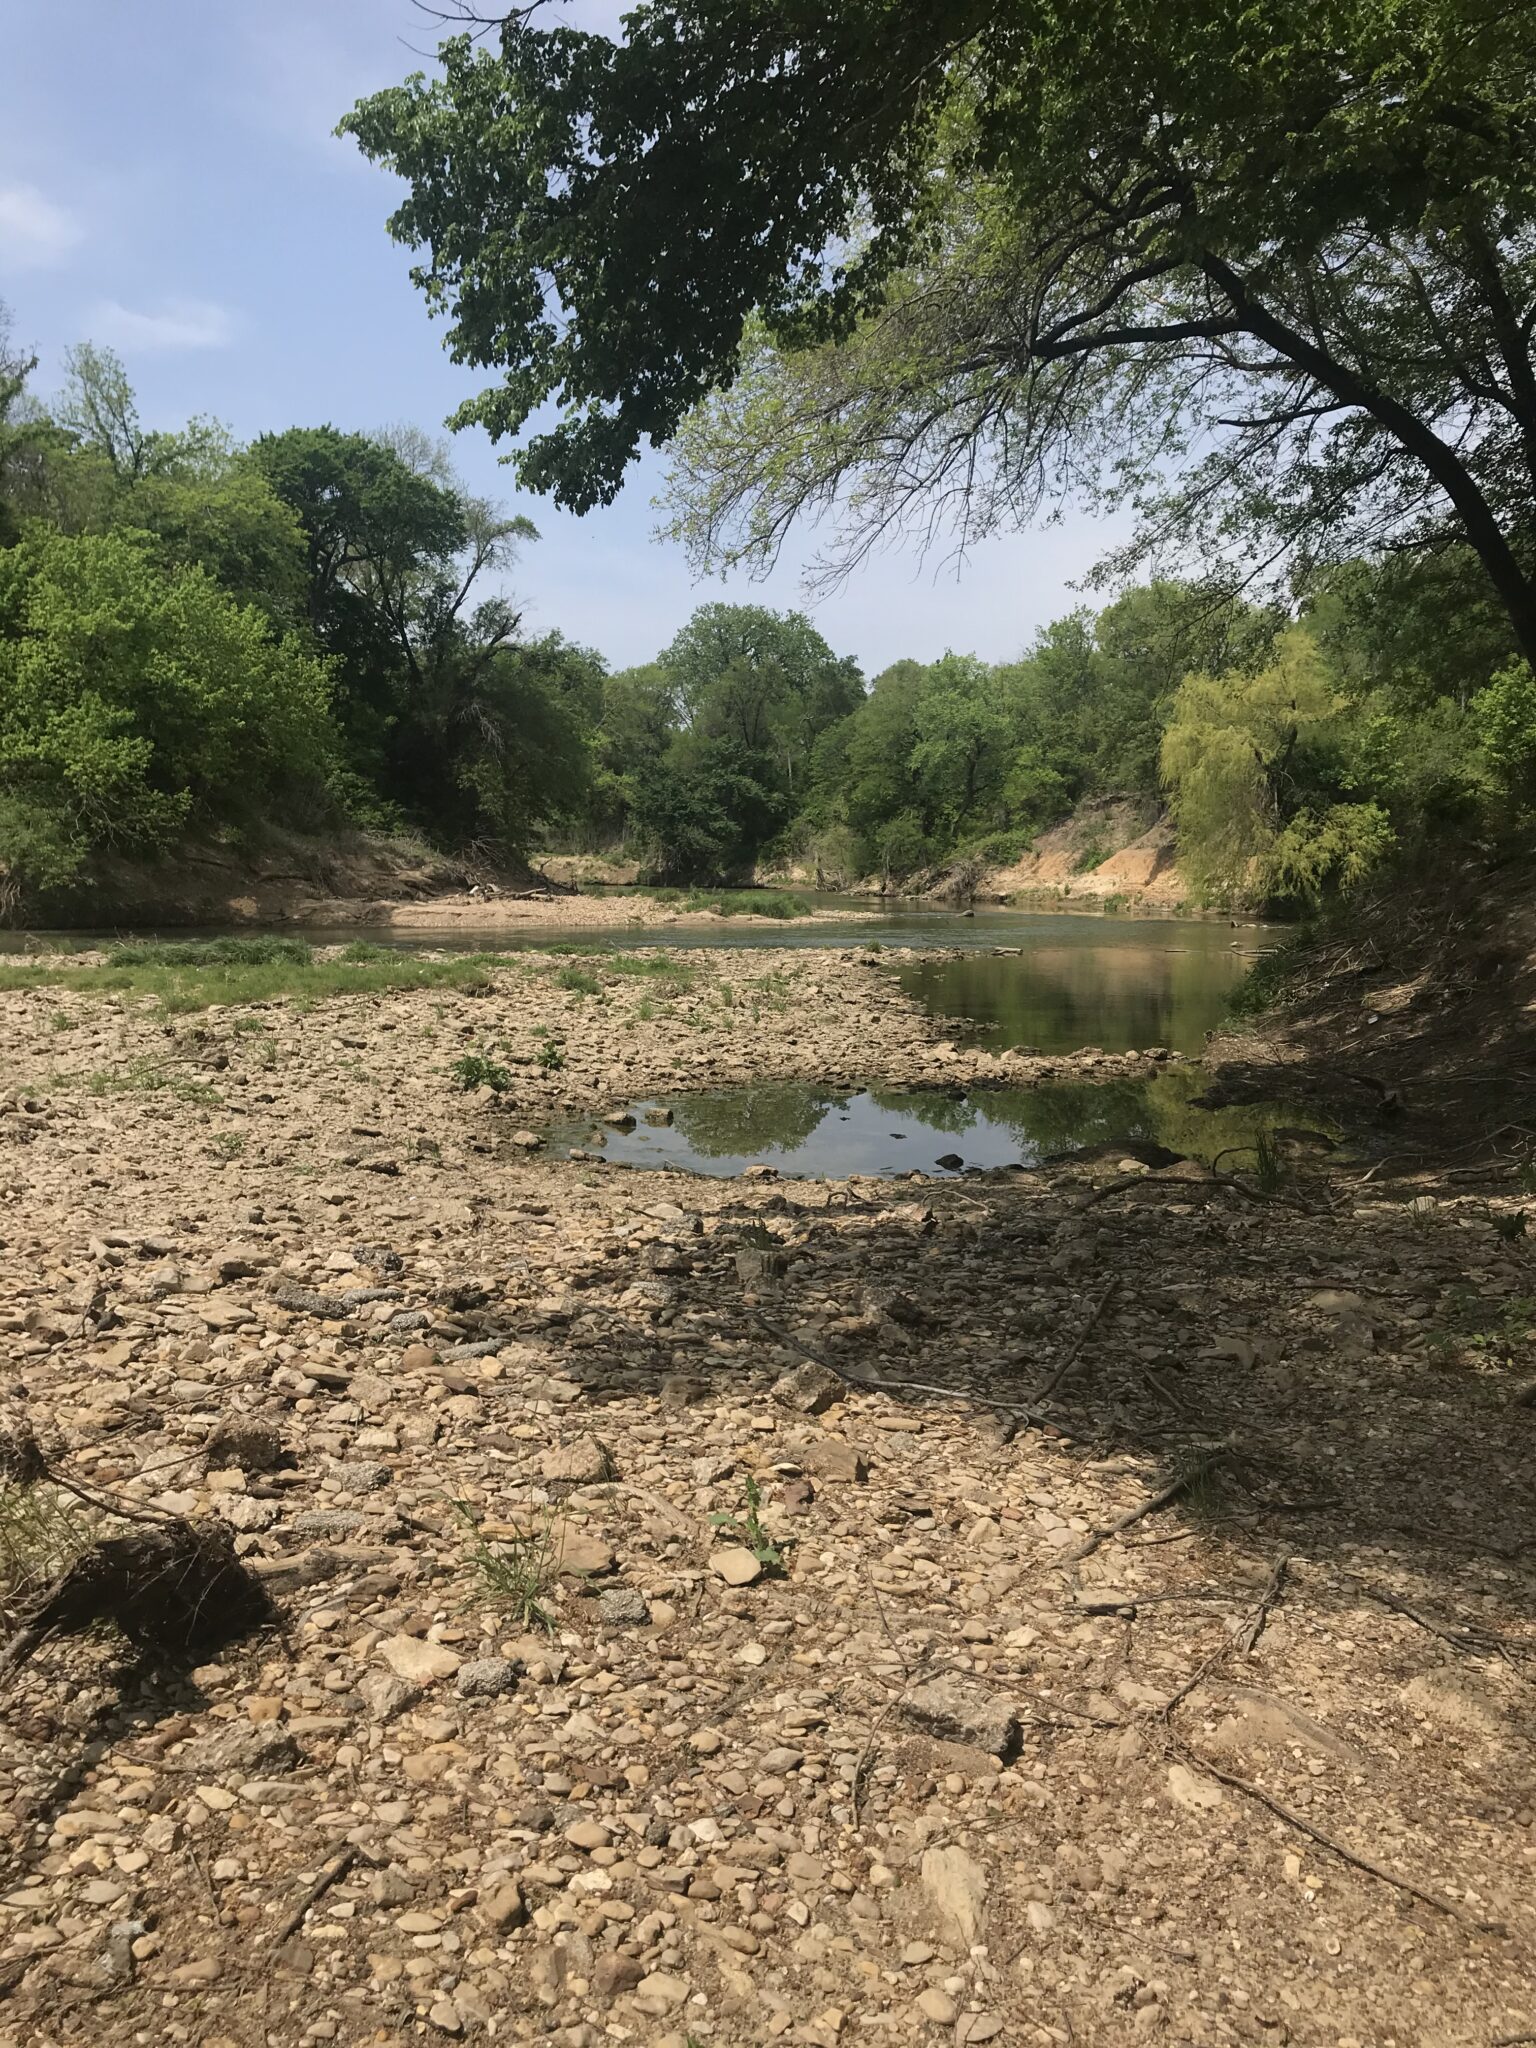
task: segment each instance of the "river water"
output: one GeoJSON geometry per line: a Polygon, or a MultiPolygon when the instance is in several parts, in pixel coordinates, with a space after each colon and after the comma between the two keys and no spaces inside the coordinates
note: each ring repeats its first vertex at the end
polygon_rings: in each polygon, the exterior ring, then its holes
{"type": "MultiPolygon", "coordinates": [[[[359,926],[302,933],[313,945],[368,943],[404,951],[669,950],[877,946],[897,954],[890,971],[930,1013],[953,1020],[959,1042],[1059,1055],[1091,1047],[1110,1052],[1156,1047],[1197,1055],[1253,962],[1279,939],[1276,930],[1214,921],[979,907],[971,914],[915,902],[850,907],[846,897],[812,897],[825,914],[813,924],[630,922],[617,895],[612,926],[455,927],[448,931],[359,926]]],[[[726,1176],[758,1163],[800,1176],[948,1174],[1038,1161],[1091,1145],[1151,1143],[1204,1160],[1255,1142],[1260,1131],[1297,1120],[1277,1104],[1212,1113],[1191,1104],[1206,1082],[1197,1066],[1159,1069],[1146,1078],[1056,1082],[1020,1090],[892,1091],[873,1073],[862,1091],[785,1081],[636,1101],[630,1130],[575,1120],[549,1131],[551,1150],[616,1163],[726,1176]]]]}
{"type": "Polygon", "coordinates": [[[901,983],[933,1013],[968,1020],[961,1040],[998,1049],[1025,1045],[1053,1055],[1091,1046],[1115,1052],[1161,1045],[1187,1054],[1198,1052],[1255,958],[1278,939],[1275,930],[1211,920],[1151,919],[993,907],[965,913],[913,901],[851,910],[846,896],[812,895],[816,907],[838,913],[811,924],[762,924],[727,918],[707,924],[646,925],[625,922],[623,896],[614,897],[614,927],[549,926],[517,933],[502,927],[459,926],[448,932],[380,926],[305,932],[316,945],[368,941],[401,949],[500,952],[567,946],[587,950],[843,947],[870,944],[934,954],[960,948],[962,956],[895,965],[901,983]]]}

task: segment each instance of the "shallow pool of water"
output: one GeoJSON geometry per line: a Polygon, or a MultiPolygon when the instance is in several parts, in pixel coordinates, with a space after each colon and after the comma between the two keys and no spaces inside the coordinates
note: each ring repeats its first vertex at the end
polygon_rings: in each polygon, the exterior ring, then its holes
{"type": "MultiPolygon", "coordinates": [[[[758,1163],[789,1177],[835,1178],[923,1173],[945,1178],[971,1169],[1038,1164],[1047,1158],[1102,1145],[1150,1144],[1209,1162],[1221,1151],[1254,1146],[1258,1133],[1301,1120],[1278,1104],[1208,1112],[1190,1104],[1207,1082],[1197,1069],[1173,1068],[1145,1079],[1045,1084],[1026,1090],[921,1091],[839,1090],[802,1082],[779,1082],[637,1100],[628,1106],[632,1129],[575,1119],[554,1125],[547,1134],[550,1150],[559,1158],[579,1154],[629,1166],[731,1177],[758,1163]]],[[[1226,1161],[1233,1166],[1252,1165],[1252,1152],[1226,1161]]]]}
{"type": "Polygon", "coordinates": [[[1093,1046],[1112,1052],[1163,1046],[1187,1054],[1201,1051],[1207,1033],[1220,1025],[1232,995],[1262,948],[1251,943],[1256,935],[1217,926],[1098,919],[1094,929],[1036,933],[1017,955],[969,952],[960,958],[918,961],[897,970],[902,986],[932,1013],[967,1020],[959,1041],[994,1048],[1030,1047],[1051,1055],[1093,1046]]]}

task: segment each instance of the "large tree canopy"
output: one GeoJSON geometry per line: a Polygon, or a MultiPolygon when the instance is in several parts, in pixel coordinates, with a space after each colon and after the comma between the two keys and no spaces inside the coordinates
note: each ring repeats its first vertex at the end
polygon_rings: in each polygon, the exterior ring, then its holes
{"type": "Polygon", "coordinates": [[[511,16],[495,50],[451,39],[437,81],[416,78],[360,104],[344,125],[411,185],[393,231],[428,252],[416,273],[460,360],[506,373],[460,414],[506,436],[558,401],[516,456],[522,481],[580,509],[612,496],[640,445],[685,434],[677,523],[707,560],[770,556],[799,510],[838,508],[849,556],[903,520],[953,514],[963,536],[1028,517],[1064,491],[1131,497],[1144,508],[1143,545],[1174,535],[1254,571],[1294,554],[1321,561],[1369,549],[1470,543],[1528,655],[1536,655],[1531,509],[1536,479],[1536,47],[1530,6],[1499,0],[1082,0],[845,0],[834,9],[795,0],[648,0],[627,17],[625,43],[511,16]]]}

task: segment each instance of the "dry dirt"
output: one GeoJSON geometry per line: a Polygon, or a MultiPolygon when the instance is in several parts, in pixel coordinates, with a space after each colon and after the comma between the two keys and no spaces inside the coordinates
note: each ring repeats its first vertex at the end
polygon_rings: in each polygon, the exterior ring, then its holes
{"type": "Polygon", "coordinates": [[[1026,1064],[955,1053],[874,968],[843,953],[711,954],[696,992],[672,1000],[608,975],[605,1007],[512,966],[480,997],[434,992],[174,1020],[82,997],[0,996],[4,1420],[33,1424],[54,1473],[140,1513],[222,1520],[281,1619],[189,1670],[130,1655],[108,1634],[50,1641],[10,1678],[0,1730],[0,2041],[232,2047],[474,2040],[659,2044],[1192,2043],[1450,2048],[1536,2034],[1532,1408],[1521,1402],[1536,1279],[1516,1200],[1427,1187],[1411,1206],[1316,1167],[1246,1191],[1184,1166],[1136,1176],[1114,1162],[937,1185],[694,1180],[549,1161],[520,1141],[548,1114],[745,1072],[943,1081],[1026,1064]],[[475,1559],[525,1532],[547,1548],[549,1630],[525,1625],[475,1559]],[[455,1095],[443,1071],[458,1049],[496,1044],[516,1074],[509,1104],[455,1095]],[[750,1480],[783,1569],[739,1554],[750,1480]],[[534,1023],[564,1039],[565,1069],[539,1072],[534,1023]],[[99,1094],[60,1068],[132,1084],[99,1094]]]}

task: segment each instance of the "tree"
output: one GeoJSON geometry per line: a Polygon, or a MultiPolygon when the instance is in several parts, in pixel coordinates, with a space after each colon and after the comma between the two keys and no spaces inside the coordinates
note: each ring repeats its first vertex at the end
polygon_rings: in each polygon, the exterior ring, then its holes
{"type": "Polygon", "coordinates": [[[64,883],[98,850],[160,848],[187,825],[268,810],[297,816],[322,810],[332,751],[327,670],[292,637],[278,641],[257,608],[237,606],[201,569],[164,569],[149,536],[124,532],[74,537],[40,531],[0,554],[0,860],[8,887],[64,883]]]}
{"type": "Polygon", "coordinates": [[[862,676],[852,658],[838,658],[807,617],[798,613],[777,613],[765,607],[714,603],[700,607],[659,658],[659,665],[671,680],[682,719],[697,732],[729,741],[747,754],[769,757],[789,793],[803,782],[806,757],[818,733],[854,708],[863,696],[862,676]]]}
{"type": "Polygon", "coordinates": [[[306,613],[316,641],[337,663],[338,711],[361,792],[369,786],[428,825],[473,838],[485,820],[455,814],[469,758],[485,765],[479,742],[499,745],[505,736],[501,714],[492,707],[506,681],[498,666],[516,644],[521,615],[504,593],[484,594],[485,579],[510,567],[519,544],[537,533],[526,518],[510,517],[458,487],[441,449],[427,437],[396,429],[387,438],[344,433],[327,426],[263,436],[251,447],[249,461],[298,518],[306,549],[306,613]]]}
{"type": "Polygon", "coordinates": [[[666,442],[712,393],[681,448],[676,522],[706,560],[767,559],[802,509],[840,511],[850,557],[908,519],[953,516],[962,538],[1027,517],[1064,492],[1132,497],[1146,513],[1139,560],[1166,543],[1229,553],[1246,574],[1388,547],[1439,548],[1453,532],[1474,552],[1527,659],[1536,658],[1532,501],[1536,491],[1536,63],[1526,10],[1494,0],[1186,0],[1172,11],[1137,0],[955,0],[857,0],[810,10],[795,0],[646,0],[627,17],[624,43],[511,15],[494,50],[452,38],[434,83],[418,77],[361,103],[342,125],[410,184],[392,232],[428,254],[415,272],[458,360],[507,373],[457,416],[515,435],[554,397],[560,410],[518,453],[522,481],[580,509],[611,497],[643,441],[666,442]]]}
{"type": "Polygon", "coordinates": [[[1395,842],[1390,820],[1380,804],[1335,801],[1339,791],[1339,719],[1346,708],[1314,639],[1303,629],[1294,627],[1279,637],[1269,662],[1255,673],[1190,674],[1181,685],[1162,747],[1162,763],[1179,838],[1181,864],[1197,888],[1214,895],[1259,891],[1316,899],[1328,883],[1348,888],[1385,856],[1395,842]]]}

